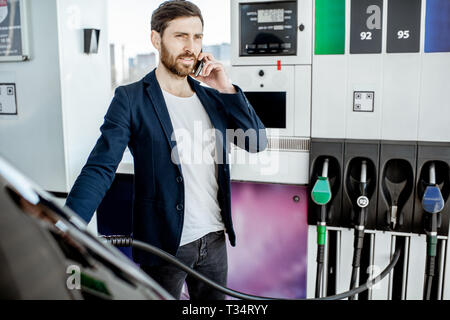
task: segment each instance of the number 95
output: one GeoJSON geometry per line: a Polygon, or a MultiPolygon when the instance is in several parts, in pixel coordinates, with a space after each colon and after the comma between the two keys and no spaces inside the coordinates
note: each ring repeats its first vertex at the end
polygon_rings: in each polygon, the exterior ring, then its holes
{"type": "Polygon", "coordinates": [[[410,34],[409,36],[409,30],[401,30],[397,32],[397,35],[398,39],[405,39],[409,38],[410,34]]]}

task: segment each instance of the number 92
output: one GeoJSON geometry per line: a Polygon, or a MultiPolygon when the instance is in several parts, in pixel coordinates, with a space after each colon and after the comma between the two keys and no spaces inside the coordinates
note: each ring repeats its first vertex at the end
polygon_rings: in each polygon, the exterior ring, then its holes
{"type": "Polygon", "coordinates": [[[361,40],[372,40],[372,32],[361,32],[360,35],[361,40]]]}

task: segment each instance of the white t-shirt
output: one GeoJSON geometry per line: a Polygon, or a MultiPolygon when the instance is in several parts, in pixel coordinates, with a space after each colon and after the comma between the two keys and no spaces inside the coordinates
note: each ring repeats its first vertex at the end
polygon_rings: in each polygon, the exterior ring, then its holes
{"type": "Polygon", "coordinates": [[[185,190],[184,221],[180,246],[194,241],[211,232],[225,230],[220,212],[220,208],[217,197],[218,189],[217,172],[214,129],[208,115],[196,94],[186,98],[178,97],[162,90],[174,130],[174,134],[171,138],[176,140],[177,146],[178,158],[172,155],[172,161],[179,161],[181,165],[185,190]]]}

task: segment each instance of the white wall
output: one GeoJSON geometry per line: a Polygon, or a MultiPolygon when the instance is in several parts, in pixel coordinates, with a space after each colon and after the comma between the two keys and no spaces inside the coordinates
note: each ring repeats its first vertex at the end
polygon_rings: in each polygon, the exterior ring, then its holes
{"type": "Polygon", "coordinates": [[[99,129],[111,98],[107,20],[107,0],[41,0],[28,2],[29,24],[29,33],[31,52],[31,60],[26,62],[0,63],[0,82],[16,82],[18,115],[0,116],[0,156],[4,157],[26,175],[48,191],[68,192],[99,136],[99,129]],[[87,55],[83,53],[83,28],[95,28],[101,30],[98,54],[87,55]]]}
{"type": "Polygon", "coordinates": [[[80,171],[100,134],[99,128],[110,102],[111,88],[111,78],[108,33],[108,19],[107,0],[57,0],[59,43],[60,66],[64,129],[67,181],[66,190],[69,191],[80,171]],[[100,29],[100,36],[98,53],[88,55],[83,52],[84,43],[83,34],[84,28],[100,29]]]}
{"type": "Polygon", "coordinates": [[[59,66],[56,4],[55,0],[41,0],[39,1],[28,1],[30,51],[31,49],[31,61],[23,62],[0,63],[0,82],[15,82],[16,86],[18,115],[0,115],[0,156],[4,157],[25,174],[44,188],[51,191],[59,191],[65,189],[65,174],[63,144],[63,134],[61,108],[60,79],[59,66]]]}
{"type": "Polygon", "coordinates": [[[432,53],[424,56],[422,62],[421,89],[419,117],[419,135],[418,140],[427,141],[443,141],[450,142],[450,101],[448,97],[450,90],[450,53],[432,53]]]}

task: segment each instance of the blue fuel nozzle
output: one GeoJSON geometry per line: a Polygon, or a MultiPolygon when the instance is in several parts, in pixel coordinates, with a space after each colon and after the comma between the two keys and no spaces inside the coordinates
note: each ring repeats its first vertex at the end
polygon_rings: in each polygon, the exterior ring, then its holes
{"type": "Polygon", "coordinates": [[[428,186],[427,186],[424,194],[422,200],[422,204],[423,208],[426,212],[434,214],[434,213],[438,213],[442,211],[445,205],[445,202],[443,198],[440,190],[438,186],[436,185],[430,185],[428,186]]]}

